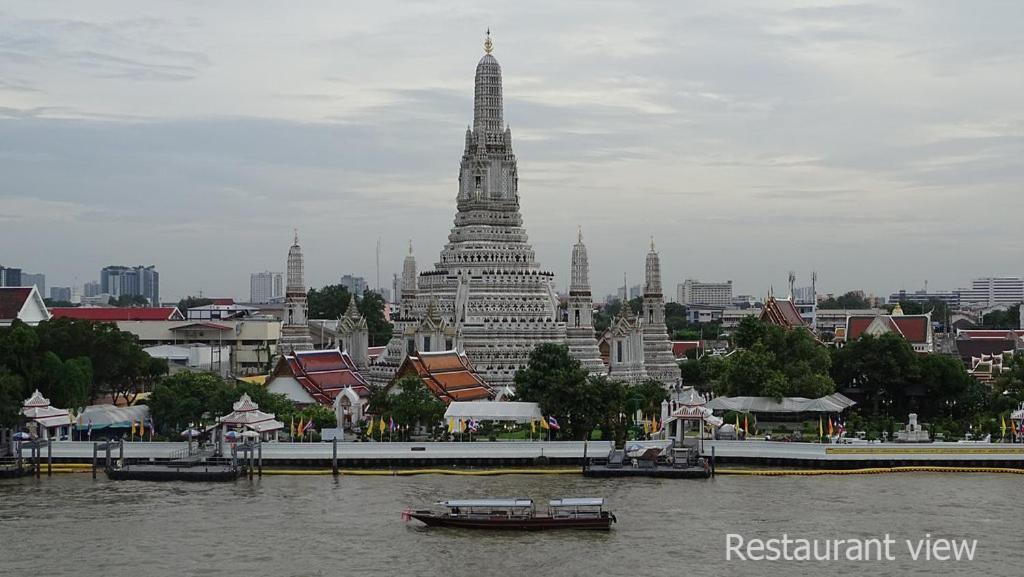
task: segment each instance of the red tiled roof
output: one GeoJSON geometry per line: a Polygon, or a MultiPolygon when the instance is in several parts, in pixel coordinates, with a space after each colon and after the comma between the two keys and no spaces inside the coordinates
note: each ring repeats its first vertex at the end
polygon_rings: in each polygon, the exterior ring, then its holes
{"type": "Polygon", "coordinates": [[[687,352],[701,348],[701,341],[672,341],[672,352],[674,357],[678,360],[686,356],[687,352]]]}
{"type": "Polygon", "coordinates": [[[389,385],[393,386],[400,378],[413,374],[419,376],[428,388],[442,401],[446,404],[456,401],[471,401],[493,399],[496,395],[494,391],[476,372],[466,357],[455,351],[447,351],[435,353],[421,353],[417,356],[407,357],[389,385]]]}
{"type": "Polygon", "coordinates": [[[32,287],[2,287],[0,290],[0,319],[10,320],[18,318],[18,316],[32,292],[32,287]]]}
{"type": "Polygon", "coordinates": [[[151,321],[184,320],[182,316],[176,307],[56,307],[49,309],[54,318],[67,318],[105,322],[128,321],[151,321]]]}
{"type": "Polygon", "coordinates": [[[361,397],[368,397],[370,392],[367,382],[362,376],[349,355],[336,349],[328,350],[300,351],[284,356],[275,371],[275,375],[285,373],[289,374],[296,379],[305,390],[319,403],[329,406],[333,405],[334,399],[346,388],[350,388],[361,397]]]}
{"type": "Polygon", "coordinates": [[[235,303],[234,298],[213,298],[211,304],[215,305],[222,306],[234,305],[235,303]]]}

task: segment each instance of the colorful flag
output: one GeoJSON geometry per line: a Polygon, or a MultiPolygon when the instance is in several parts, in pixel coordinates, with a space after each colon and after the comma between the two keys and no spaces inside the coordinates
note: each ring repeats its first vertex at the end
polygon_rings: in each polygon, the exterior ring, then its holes
{"type": "Polygon", "coordinates": [[[739,414],[735,412],[735,429],[737,433],[740,431],[739,414]]]}
{"type": "Polygon", "coordinates": [[[536,433],[536,424],[535,419],[531,418],[530,427],[531,435],[536,433]]]}
{"type": "Polygon", "coordinates": [[[453,433],[455,428],[455,421],[454,417],[450,417],[448,421],[447,429],[448,433],[453,433]]]}
{"type": "Polygon", "coordinates": [[[642,417],[642,424],[643,432],[646,434],[650,432],[650,429],[649,422],[646,417],[642,417]]]}
{"type": "Polygon", "coordinates": [[[821,416],[819,414],[819,440],[822,438],[824,433],[823,428],[823,421],[821,416]]]}
{"type": "Polygon", "coordinates": [[[300,437],[301,437],[304,431],[304,426],[303,424],[304,418],[300,416],[299,425],[298,423],[297,432],[300,437]]]}
{"type": "Polygon", "coordinates": [[[1006,426],[1005,416],[1001,414],[1001,437],[1005,437],[1006,436],[1007,424],[1006,426]]]}
{"type": "Polygon", "coordinates": [[[540,428],[543,430],[549,430],[550,428],[549,424],[546,419],[542,417],[539,421],[540,428]]]}
{"type": "Polygon", "coordinates": [[[550,428],[551,429],[555,430],[559,430],[561,428],[560,427],[557,421],[554,416],[549,416],[548,419],[548,424],[550,428]]]}
{"type": "Polygon", "coordinates": [[[744,416],[744,430],[749,434],[750,434],[750,430],[749,425],[748,416],[746,413],[744,416]]]}
{"type": "Polygon", "coordinates": [[[469,430],[471,433],[475,433],[478,429],[478,425],[474,418],[470,418],[468,425],[469,430]]]}
{"type": "Polygon", "coordinates": [[[293,414],[290,419],[290,437],[293,438],[295,437],[296,433],[294,418],[293,414]]]}
{"type": "Polygon", "coordinates": [[[837,416],[836,421],[836,431],[837,437],[842,437],[845,431],[845,427],[841,421],[840,422],[837,416]]]}
{"type": "Polygon", "coordinates": [[[834,433],[834,428],[833,423],[831,415],[829,418],[828,425],[828,431],[829,437],[832,437],[834,433]]]}
{"type": "Polygon", "coordinates": [[[306,422],[306,423],[302,431],[303,435],[304,434],[314,426],[314,422],[312,418],[306,422]]]}
{"type": "Polygon", "coordinates": [[[389,431],[393,432],[395,429],[395,425],[392,417],[389,416],[389,420],[388,427],[389,431]]]}
{"type": "Polygon", "coordinates": [[[382,417],[379,421],[378,423],[379,433],[383,433],[385,429],[385,424],[382,417]]]}
{"type": "Polygon", "coordinates": [[[372,415],[369,420],[369,424],[367,425],[366,430],[368,436],[372,437],[373,432],[374,428],[374,418],[372,415]]]}

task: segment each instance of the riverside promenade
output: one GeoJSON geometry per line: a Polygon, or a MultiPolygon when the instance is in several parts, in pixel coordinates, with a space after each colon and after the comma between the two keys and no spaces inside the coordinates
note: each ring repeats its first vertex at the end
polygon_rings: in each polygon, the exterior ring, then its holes
{"type": "Polygon", "coordinates": [[[961,466],[1024,468],[1024,445],[993,443],[876,443],[830,444],[750,440],[740,441],[704,440],[703,445],[704,455],[711,455],[714,448],[715,463],[829,469],[850,469],[866,467],[892,467],[922,465],[931,466],[961,466]]]}
{"type": "MultiPolygon", "coordinates": [[[[340,466],[351,467],[423,466],[428,465],[489,465],[493,466],[552,465],[582,465],[585,451],[588,457],[606,457],[613,445],[607,441],[594,441],[587,443],[574,441],[477,441],[470,442],[337,442],[337,461],[340,466]]],[[[332,465],[334,445],[329,442],[293,443],[285,442],[268,442],[261,445],[262,461],[265,466],[323,467],[332,465]]],[[[124,442],[124,459],[161,462],[186,449],[185,442],[124,442]]],[[[91,463],[93,456],[93,442],[60,441],[53,443],[53,461],[60,463],[91,463]]],[[[224,445],[224,454],[230,455],[230,445],[224,445]]]]}

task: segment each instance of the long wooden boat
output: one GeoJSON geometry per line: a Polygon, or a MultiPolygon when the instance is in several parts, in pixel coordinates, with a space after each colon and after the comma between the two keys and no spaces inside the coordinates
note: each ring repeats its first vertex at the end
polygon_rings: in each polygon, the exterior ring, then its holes
{"type": "Polygon", "coordinates": [[[565,529],[609,530],[616,519],[615,515],[604,510],[604,498],[584,498],[580,499],[558,499],[550,501],[547,513],[537,513],[532,500],[528,499],[449,500],[436,503],[443,507],[444,511],[422,510],[407,510],[402,514],[406,520],[415,519],[430,527],[446,527],[470,529],[509,530],[540,530],[565,529]]]}

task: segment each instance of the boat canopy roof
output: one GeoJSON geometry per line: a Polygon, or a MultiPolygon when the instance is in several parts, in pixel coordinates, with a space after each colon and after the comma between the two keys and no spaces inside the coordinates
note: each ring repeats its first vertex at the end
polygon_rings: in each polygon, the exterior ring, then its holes
{"type": "Polygon", "coordinates": [[[457,507],[462,508],[485,508],[489,507],[496,508],[525,508],[534,506],[532,499],[477,499],[475,500],[453,500],[439,501],[438,504],[449,508],[457,507]]]}
{"type": "Polygon", "coordinates": [[[563,507],[575,507],[594,506],[603,507],[605,502],[605,498],[566,498],[564,499],[554,499],[549,501],[549,506],[554,508],[563,507]]]}

